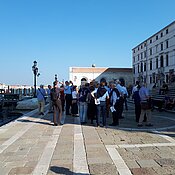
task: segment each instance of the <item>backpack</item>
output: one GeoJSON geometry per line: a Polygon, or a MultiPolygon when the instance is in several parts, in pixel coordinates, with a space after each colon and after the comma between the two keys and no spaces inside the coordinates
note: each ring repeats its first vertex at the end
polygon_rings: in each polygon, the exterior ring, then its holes
{"type": "Polygon", "coordinates": [[[51,98],[52,101],[56,101],[58,99],[58,95],[55,89],[52,89],[50,94],[51,98]]]}
{"type": "Polygon", "coordinates": [[[97,91],[97,98],[99,98],[103,96],[106,92],[107,91],[106,88],[102,87],[99,87],[97,91]]]}
{"type": "Polygon", "coordinates": [[[117,88],[116,88],[112,89],[112,90],[109,95],[111,98],[113,91],[116,92],[118,98],[119,96],[120,98],[120,93],[117,88]]]}
{"type": "MultiPolygon", "coordinates": [[[[120,93],[118,89],[116,88],[112,89],[112,90],[109,95],[110,98],[110,100],[113,93],[114,91],[119,99],[120,97],[120,93]]],[[[112,101],[114,100],[110,101],[110,105],[114,104],[113,103],[112,101]]]]}
{"type": "Polygon", "coordinates": [[[82,102],[86,102],[87,98],[87,96],[88,92],[89,92],[87,88],[83,87],[85,88],[80,88],[79,93],[79,101],[82,102]]]}

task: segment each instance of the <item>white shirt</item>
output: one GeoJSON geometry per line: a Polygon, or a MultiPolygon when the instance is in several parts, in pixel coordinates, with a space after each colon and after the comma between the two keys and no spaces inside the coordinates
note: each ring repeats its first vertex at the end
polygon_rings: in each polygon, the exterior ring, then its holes
{"type": "Polygon", "coordinates": [[[107,90],[106,92],[103,96],[98,99],[101,101],[106,101],[106,98],[109,98],[109,94],[107,90]]]}
{"type": "Polygon", "coordinates": [[[72,99],[77,99],[77,95],[78,95],[77,91],[73,91],[72,94],[72,99]]]}

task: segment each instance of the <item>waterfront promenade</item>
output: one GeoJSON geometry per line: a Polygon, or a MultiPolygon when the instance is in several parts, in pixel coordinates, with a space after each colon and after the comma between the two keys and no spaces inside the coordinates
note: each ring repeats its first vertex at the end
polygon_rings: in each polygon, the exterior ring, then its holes
{"type": "MultiPolygon", "coordinates": [[[[53,114],[47,113],[47,108],[44,116],[39,116],[36,109],[12,122],[1,127],[0,128],[0,175],[24,175],[28,174],[39,175],[52,175],[56,174],[75,175],[86,175],[90,174],[95,175],[132,175],[166,175],[175,174],[175,117],[174,113],[161,112],[153,111],[153,127],[146,127],[138,128],[134,120],[134,110],[132,104],[129,105],[129,110],[124,112],[125,118],[120,120],[120,126],[116,127],[95,127],[89,124],[90,122],[85,125],[81,126],[78,117],[67,116],[63,116],[64,125],[58,126],[53,126],[52,119],[53,114]]],[[[111,123],[111,118],[108,118],[107,123],[111,123]]]]}

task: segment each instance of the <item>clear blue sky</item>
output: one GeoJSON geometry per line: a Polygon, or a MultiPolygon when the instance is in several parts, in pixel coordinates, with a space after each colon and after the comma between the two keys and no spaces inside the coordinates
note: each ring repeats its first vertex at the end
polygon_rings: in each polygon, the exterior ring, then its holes
{"type": "Polygon", "coordinates": [[[0,71],[0,83],[11,84],[22,84],[33,85],[33,74],[31,69],[34,60],[37,60],[39,69],[41,75],[38,79],[38,84],[50,84],[54,79],[54,75],[58,74],[59,79],[68,80],[69,66],[80,66],[87,67],[95,63],[97,67],[132,67],[132,48],[158,31],[175,20],[175,0],[88,0],[0,0],[0,62],[1,66],[0,71]]]}

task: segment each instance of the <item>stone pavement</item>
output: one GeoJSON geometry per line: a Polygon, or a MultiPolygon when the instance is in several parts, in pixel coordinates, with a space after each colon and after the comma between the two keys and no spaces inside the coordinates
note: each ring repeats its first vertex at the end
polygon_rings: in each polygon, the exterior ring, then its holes
{"type": "MultiPolygon", "coordinates": [[[[175,115],[170,113],[153,111],[153,127],[146,127],[138,128],[137,124],[134,120],[134,110],[132,104],[129,105],[129,111],[124,112],[125,118],[120,120],[120,125],[117,127],[96,127],[88,123],[85,125],[79,125],[79,117],[63,116],[64,125],[58,126],[53,126],[52,119],[52,114],[45,112],[45,116],[41,118],[37,113],[37,110],[32,111],[12,122],[1,127],[0,128],[0,175],[24,175],[28,174],[39,175],[52,175],[56,174],[75,175],[86,175],[90,174],[95,175],[164,175],[175,175],[175,115]]],[[[107,124],[111,123],[111,118],[107,118],[107,124]]]]}

